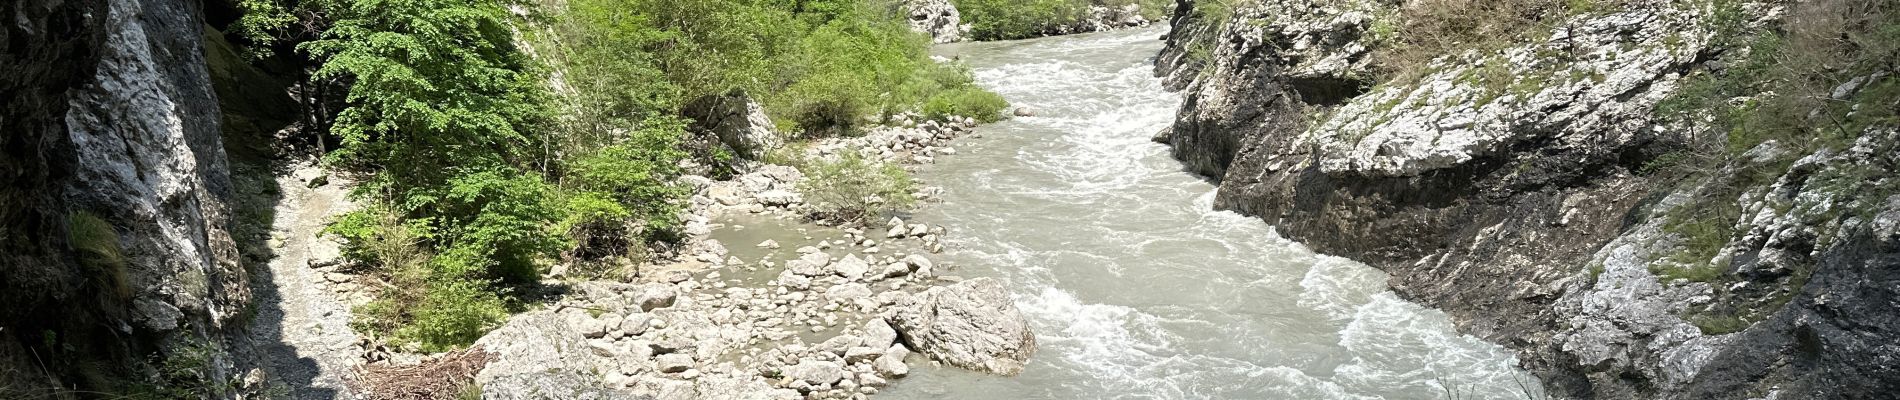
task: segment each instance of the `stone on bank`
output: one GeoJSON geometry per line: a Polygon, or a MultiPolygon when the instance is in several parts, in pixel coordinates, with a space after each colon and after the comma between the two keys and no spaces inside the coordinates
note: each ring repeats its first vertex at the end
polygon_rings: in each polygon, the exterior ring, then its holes
{"type": "Polygon", "coordinates": [[[1007,376],[1019,374],[1036,349],[1035,339],[1026,319],[1015,306],[1000,282],[991,278],[977,278],[947,286],[937,287],[899,300],[896,309],[887,319],[898,333],[903,342],[916,351],[946,364],[975,371],[1007,376]]]}

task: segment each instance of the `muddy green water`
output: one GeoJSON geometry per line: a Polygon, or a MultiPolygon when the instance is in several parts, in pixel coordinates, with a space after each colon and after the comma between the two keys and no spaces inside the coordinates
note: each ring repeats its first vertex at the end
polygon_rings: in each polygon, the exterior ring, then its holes
{"type": "MultiPolygon", "coordinates": [[[[939,47],[938,54],[962,58],[974,68],[980,83],[1039,114],[980,127],[981,136],[957,140],[959,154],[940,158],[917,175],[928,184],[946,188],[945,197],[912,215],[915,221],[946,226],[951,249],[940,258],[958,267],[948,273],[969,277],[990,276],[1006,281],[1038,335],[1040,349],[1020,377],[994,377],[914,363],[913,373],[876,397],[886,399],[1522,399],[1539,390],[1534,378],[1516,368],[1515,358],[1502,347],[1458,334],[1443,314],[1400,299],[1385,289],[1383,273],[1351,260],[1315,254],[1256,219],[1210,209],[1213,185],[1184,171],[1150,136],[1170,123],[1181,99],[1161,89],[1150,64],[1166,28],[1155,28],[1029,40],[939,47]]],[[[771,235],[774,228],[754,226],[758,239],[731,244],[743,248],[771,235]]]]}

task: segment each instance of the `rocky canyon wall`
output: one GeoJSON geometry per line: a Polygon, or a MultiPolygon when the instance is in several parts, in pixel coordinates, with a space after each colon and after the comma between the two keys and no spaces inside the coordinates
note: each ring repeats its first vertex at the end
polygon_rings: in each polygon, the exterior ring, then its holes
{"type": "Polygon", "coordinates": [[[210,381],[225,379],[217,365],[229,365],[216,338],[246,312],[249,291],[229,229],[231,185],[219,136],[220,114],[204,63],[202,4],[194,0],[22,0],[0,8],[5,49],[0,60],[0,123],[8,133],[0,137],[0,286],[0,373],[6,389],[100,387],[97,376],[130,376],[155,350],[185,347],[207,350],[202,371],[210,381]]]}
{"type": "MultiPolygon", "coordinates": [[[[1375,82],[1372,63],[1388,29],[1400,2],[1268,0],[1240,2],[1231,16],[1216,17],[1182,0],[1167,48],[1157,57],[1157,73],[1185,94],[1176,124],[1156,139],[1170,145],[1187,169],[1221,181],[1215,206],[1257,216],[1318,251],[1358,259],[1388,272],[1397,293],[1451,314],[1464,332],[1512,347],[1555,395],[1589,398],[1874,398],[1900,389],[1892,375],[1900,349],[1890,345],[1900,320],[1872,310],[1894,304],[1900,242],[1894,227],[1900,216],[1889,190],[1844,191],[1821,182],[1860,176],[1881,187],[1893,178],[1893,126],[1869,128],[1851,145],[1758,159],[1801,160],[1740,191],[1714,189],[1714,183],[1755,169],[1747,155],[1721,163],[1720,169],[1693,179],[1668,178],[1650,171],[1707,126],[1657,117],[1656,108],[1683,87],[1691,72],[1720,70],[1742,50],[1720,44],[1717,23],[1773,27],[1786,5],[1748,2],[1726,15],[1703,3],[1629,1],[1607,10],[1559,17],[1524,44],[1446,54],[1413,76],[1375,82]],[[1739,233],[1718,243],[1720,276],[1688,279],[1672,276],[1672,256],[1693,245],[1669,217],[1685,208],[1732,200],[1744,218],[1718,223],[1739,233]],[[1709,330],[1717,317],[1734,328],[1709,330]]],[[[1770,141],[1751,152],[1785,153],[1796,147],[1770,141]]]]}

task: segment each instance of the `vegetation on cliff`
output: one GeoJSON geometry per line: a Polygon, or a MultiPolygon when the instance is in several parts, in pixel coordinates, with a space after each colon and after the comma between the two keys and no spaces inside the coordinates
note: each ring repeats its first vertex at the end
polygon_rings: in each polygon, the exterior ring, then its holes
{"type": "MultiPolygon", "coordinates": [[[[1830,0],[1799,3],[1791,8],[1783,23],[1772,29],[1750,29],[1739,21],[1725,21],[1717,37],[1727,41],[1726,68],[1697,70],[1687,85],[1657,109],[1659,115],[1700,125],[1681,147],[1647,167],[1652,173],[1700,186],[1689,204],[1670,214],[1664,229],[1685,239],[1679,251],[1654,264],[1652,270],[1666,277],[1701,282],[1729,283],[1745,278],[1735,275],[1736,262],[1725,250],[1753,228],[1743,209],[1756,200],[1747,193],[1772,184],[1790,172],[1797,159],[1819,151],[1844,151],[1872,128],[1900,126],[1900,82],[1890,78],[1900,66],[1900,8],[1888,2],[1868,0],[1830,0]]],[[[1823,184],[1841,204],[1812,210],[1813,205],[1773,204],[1779,212],[1802,212],[1817,223],[1844,217],[1872,218],[1873,203],[1900,191],[1891,180],[1877,179],[1882,167],[1870,165],[1847,170],[1829,170],[1809,180],[1823,184]]],[[[1729,296],[1688,316],[1709,334],[1736,332],[1778,310],[1813,271],[1810,265],[1794,265],[1784,284],[1790,288],[1768,296],[1729,296]]],[[[1740,14],[1738,2],[1715,2],[1717,16],[1740,14]]]]}

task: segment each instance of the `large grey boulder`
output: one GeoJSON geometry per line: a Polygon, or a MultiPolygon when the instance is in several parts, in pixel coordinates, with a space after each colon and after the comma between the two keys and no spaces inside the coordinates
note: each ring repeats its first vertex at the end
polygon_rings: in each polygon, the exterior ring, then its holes
{"type": "Polygon", "coordinates": [[[859,258],[854,255],[847,255],[831,266],[831,270],[837,275],[850,280],[856,280],[864,278],[866,274],[870,271],[870,265],[864,260],[859,258]]]}
{"type": "Polygon", "coordinates": [[[821,276],[827,274],[827,268],[831,263],[831,256],[827,254],[819,252],[805,253],[797,259],[786,262],[786,270],[798,275],[809,276],[821,276]]]}
{"type": "Polygon", "coordinates": [[[652,283],[641,286],[631,295],[634,302],[643,311],[651,311],[658,308],[669,307],[673,305],[678,295],[674,286],[666,284],[652,283]]]}
{"type": "Polygon", "coordinates": [[[720,143],[731,148],[741,156],[750,159],[757,159],[771,150],[784,144],[773,129],[774,125],[760,104],[746,93],[734,92],[730,94],[701,97],[682,108],[682,113],[693,121],[692,127],[696,130],[716,135],[720,143]]]}
{"type": "Polygon", "coordinates": [[[897,341],[898,335],[895,330],[884,319],[874,319],[865,323],[862,345],[880,348],[884,348],[889,346],[897,341]]]}
{"type": "Polygon", "coordinates": [[[900,378],[908,375],[908,367],[903,361],[911,352],[901,344],[894,344],[876,359],[872,362],[873,370],[878,374],[885,377],[900,378]]]}
{"type": "Polygon", "coordinates": [[[615,391],[601,384],[600,379],[583,371],[559,370],[526,371],[516,374],[501,375],[482,383],[482,397],[493,399],[564,399],[589,400],[628,399],[630,395],[615,391]]]}
{"type": "Polygon", "coordinates": [[[587,339],[574,333],[574,322],[594,320],[583,314],[536,311],[512,317],[506,324],[482,337],[473,345],[491,354],[492,358],[476,376],[474,382],[482,386],[488,398],[593,398],[597,399],[614,398],[605,384],[590,371],[611,367],[598,353],[591,351],[587,339]]]}
{"type": "Polygon", "coordinates": [[[962,31],[959,10],[948,0],[910,0],[904,4],[907,13],[907,17],[912,30],[931,35],[935,43],[950,43],[962,40],[962,31]]]}
{"type": "Polygon", "coordinates": [[[838,382],[844,377],[841,365],[835,362],[806,359],[787,367],[783,370],[784,376],[813,385],[826,385],[838,382]]]}
{"type": "Polygon", "coordinates": [[[694,362],[692,356],[687,354],[674,353],[661,355],[657,359],[657,364],[660,371],[667,373],[678,373],[693,368],[694,362]]]}
{"type": "Polygon", "coordinates": [[[925,292],[900,301],[897,310],[888,319],[905,343],[919,352],[949,365],[981,372],[1010,376],[1020,373],[1026,361],[1036,351],[1035,338],[1027,322],[1000,283],[992,278],[978,278],[948,286],[932,288],[925,292]]]}

